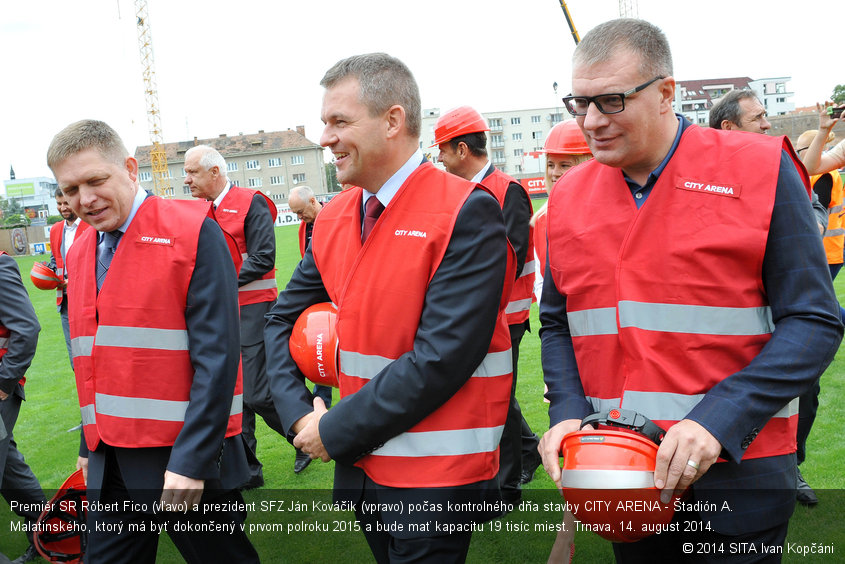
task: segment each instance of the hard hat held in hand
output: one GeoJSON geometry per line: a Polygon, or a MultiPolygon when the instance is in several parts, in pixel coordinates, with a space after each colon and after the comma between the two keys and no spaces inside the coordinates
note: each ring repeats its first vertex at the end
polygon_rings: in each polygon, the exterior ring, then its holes
{"type": "Polygon", "coordinates": [[[44,262],[35,262],[31,270],[30,275],[31,280],[35,287],[44,290],[53,290],[57,288],[60,282],[58,275],[44,262]]]}
{"type": "Polygon", "coordinates": [[[337,310],[333,304],[326,302],[312,305],[301,314],[295,323],[289,342],[289,349],[294,360],[299,368],[308,380],[317,384],[338,387],[338,341],[336,332],[337,310]]]}
{"type": "Polygon", "coordinates": [[[87,504],[86,487],[81,469],[72,473],[47,504],[45,509],[37,519],[33,539],[33,543],[40,556],[51,562],[61,562],[69,564],[81,563],[87,546],[86,512],[87,504]]]}
{"type": "Polygon", "coordinates": [[[654,473],[658,446],[666,432],[642,415],[629,410],[612,409],[608,411],[589,416],[582,421],[582,427],[591,423],[597,430],[582,430],[566,435],[561,444],[561,452],[564,459],[561,479],[562,493],[576,518],[588,529],[608,540],[616,542],[633,542],[666,529],[674,515],[674,498],[670,504],[660,503],[660,491],[654,485],[654,473]]]}

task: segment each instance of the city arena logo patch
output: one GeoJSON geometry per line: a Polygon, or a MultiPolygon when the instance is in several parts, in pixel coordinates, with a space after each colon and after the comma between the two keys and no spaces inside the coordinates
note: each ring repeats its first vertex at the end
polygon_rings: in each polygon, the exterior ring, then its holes
{"type": "Polygon", "coordinates": [[[427,238],[427,232],[418,230],[413,230],[397,229],[394,234],[395,236],[400,237],[406,237],[427,238]]]}
{"type": "Polygon", "coordinates": [[[237,213],[240,211],[236,209],[224,208],[220,208],[216,211],[221,211],[227,213],[237,213]]]}
{"type": "Polygon", "coordinates": [[[741,185],[735,184],[728,184],[713,182],[700,181],[684,178],[680,178],[677,182],[676,188],[702,193],[739,198],[741,190],[741,185]]]}
{"type": "Polygon", "coordinates": [[[173,246],[175,238],[171,236],[140,235],[139,238],[139,242],[146,244],[169,246],[173,246]]]}

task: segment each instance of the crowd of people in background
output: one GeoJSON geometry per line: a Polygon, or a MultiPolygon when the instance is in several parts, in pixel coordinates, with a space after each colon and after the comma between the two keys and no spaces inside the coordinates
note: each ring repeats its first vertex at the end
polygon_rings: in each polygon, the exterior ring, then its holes
{"type": "MultiPolygon", "coordinates": [[[[698,127],[671,109],[675,91],[671,52],[663,32],[643,20],[621,19],[601,24],[586,34],[574,52],[571,93],[562,100],[572,119],[551,128],[544,145],[548,202],[535,213],[527,189],[490,163],[484,117],[468,105],[444,113],[434,129],[442,170],[426,159],[420,147],[421,106],[418,85],[404,62],[382,52],[338,61],[323,77],[322,145],[332,152],[343,191],[324,206],[307,186],[292,189],[288,205],[300,220],[300,261],[283,291],[276,287],[275,205],[263,193],[230,182],[224,157],[211,146],[195,146],[185,153],[185,181],[195,201],[173,201],[150,195],[140,188],[138,166],[115,130],[99,120],[82,120],[59,131],[46,155],[59,186],[55,198],[63,219],[50,230],[57,303],[82,413],[78,466],[87,481],[89,510],[86,563],[155,562],[160,528],[116,532],[121,524],[162,523],[187,562],[259,562],[259,555],[240,526],[246,517],[241,491],[265,484],[255,438],[255,413],[296,449],[293,471],[300,474],[313,460],[334,461],[334,502],[350,504],[376,562],[466,561],[473,527],[512,512],[541,462],[558,489],[569,485],[560,467],[560,441],[593,413],[621,408],[640,412],[666,431],[657,453],[653,482],[665,504],[683,494],[704,508],[677,511],[673,520],[707,520],[713,527],[690,534],[679,529],[612,547],[618,562],[684,562],[683,543],[739,542],[783,547],[795,503],[817,504],[818,497],[799,470],[819,404],[820,378],[839,348],[845,316],[831,285],[843,264],[845,140],[828,151],[838,119],[820,104],[818,129],[804,132],[795,143],[770,135],[765,109],[752,91],[729,92],[710,112],[710,128],[698,127]],[[337,306],[339,400],[327,386],[309,387],[287,347],[296,321],[309,306],[330,301],[337,306]],[[515,397],[520,348],[533,302],[539,302],[542,367],[551,422],[541,438],[528,426],[515,397]],[[434,511],[414,514],[395,509],[397,502],[430,504],[434,511]],[[213,533],[213,523],[233,525],[231,534],[213,533]],[[205,502],[216,510],[181,511],[205,502]]],[[[34,474],[18,451],[13,434],[40,328],[14,260],[0,252],[0,473],[4,498],[34,507],[46,500],[34,474]]],[[[574,516],[566,511],[548,561],[569,562],[574,555],[574,516]]],[[[40,558],[32,543],[16,564],[40,558]]],[[[20,513],[31,524],[38,512],[20,513]]]]}

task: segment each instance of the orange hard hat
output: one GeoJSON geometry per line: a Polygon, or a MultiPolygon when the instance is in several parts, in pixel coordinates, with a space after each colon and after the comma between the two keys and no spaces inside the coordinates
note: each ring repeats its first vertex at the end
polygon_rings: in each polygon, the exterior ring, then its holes
{"type": "Polygon", "coordinates": [[[299,368],[308,380],[317,384],[338,387],[338,341],[336,332],[337,310],[334,304],[328,302],[315,304],[304,310],[295,323],[289,342],[289,349],[294,360],[299,368]]]}
{"type": "Polygon", "coordinates": [[[71,474],[47,504],[36,522],[37,526],[33,535],[33,544],[40,555],[50,562],[60,562],[72,564],[81,563],[87,546],[87,535],[86,522],[87,504],[86,487],[82,469],[71,474]]]}
{"type": "Polygon", "coordinates": [[[468,106],[461,106],[448,111],[438,119],[435,125],[435,143],[430,147],[434,147],[462,135],[473,133],[489,131],[489,128],[485,119],[475,110],[468,106]]]}
{"type": "Polygon", "coordinates": [[[58,276],[45,262],[35,262],[32,267],[30,274],[31,282],[38,288],[44,290],[51,290],[56,289],[60,281],[58,276]]]}
{"type": "Polygon", "coordinates": [[[542,153],[553,154],[585,155],[592,154],[581,130],[575,120],[571,120],[559,123],[550,130],[545,141],[542,153]]]}
{"type": "Polygon", "coordinates": [[[592,423],[596,430],[582,430],[566,435],[561,444],[561,452],[564,459],[561,478],[562,493],[576,518],[602,537],[615,542],[633,542],[662,531],[672,521],[675,503],[665,504],[660,501],[660,491],[654,485],[654,474],[658,445],[665,433],[660,427],[636,412],[622,409],[612,409],[606,412],[591,415],[582,421],[582,427],[592,423]]]}

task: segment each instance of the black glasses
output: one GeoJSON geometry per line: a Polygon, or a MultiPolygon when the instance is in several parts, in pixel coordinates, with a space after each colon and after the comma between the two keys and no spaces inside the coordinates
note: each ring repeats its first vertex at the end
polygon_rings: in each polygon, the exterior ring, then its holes
{"type": "Polygon", "coordinates": [[[620,93],[609,93],[591,97],[581,96],[567,96],[562,98],[565,106],[569,113],[574,116],[586,116],[590,103],[594,103],[599,111],[604,114],[614,114],[622,112],[625,108],[625,99],[643,90],[656,81],[666,78],[665,76],[659,76],[630,90],[620,93]]]}

